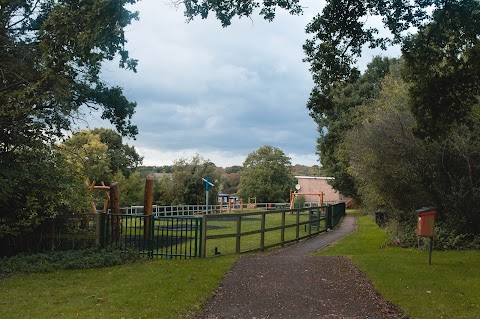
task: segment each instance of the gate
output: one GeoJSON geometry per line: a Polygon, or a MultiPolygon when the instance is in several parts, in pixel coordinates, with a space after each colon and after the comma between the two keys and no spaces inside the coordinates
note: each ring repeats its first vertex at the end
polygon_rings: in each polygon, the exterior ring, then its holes
{"type": "Polygon", "coordinates": [[[194,258],[200,256],[202,242],[201,237],[202,219],[194,216],[162,216],[127,214],[109,214],[102,214],[101,231],[103,240],[101,244],[104,246],[118,247],[127,251],[136,250],[143,256],[150,258],[165,258],[169,259],[178,258],[194,258]]]}

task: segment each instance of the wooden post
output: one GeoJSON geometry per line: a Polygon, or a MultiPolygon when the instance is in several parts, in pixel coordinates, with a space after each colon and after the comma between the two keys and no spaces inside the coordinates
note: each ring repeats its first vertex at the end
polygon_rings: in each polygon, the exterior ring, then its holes
{"type": "Polygon", "coordinates": [[[241,216],[239,215],[237,216],[236,225],[236,252],[237,254],[240,253],[241,247],[241,216]]]}
{"type": "Polygon", "coordinates": [[[85,182],[85,184],[88,188],[89,194],[91,201],[91,208],[93,213],[96,214],[97,212],[94,200],[92,191],[94,186],[95,186],[95,180],[90,186],[90,183],[88,179],[86,179],[85,182]]]}
{"type": "Polygon", "coordinates": [[[300,228],[299,222],[300,224],[300,212],[298,209],[296,212],[296,238],[297,242],[300,236],[300,230],[299,226],[300,228]]]}
{"type": "Polygon", "coordinates": [[[266,215],[267,214],[263,213],[261,219],[261,231],[260,246],[263,251],[265,244],[265,231],[266,219],[266,215]]]}
{"type": "MultiPolygon", "coordinates": [[[[119,215],[120,213],[120,186],[118,182],[115,182],[111,185],[110,190],[110,210],[112,215],[119,215]]],[[[120,239],[121,228],[119,216],[112,216],[112,231],[113,241],[116,242],[120,239]]]]}
{"type": "Polygon", "coordinates": [[[144,238],[147,243],[150,238],[150,233],[151,231],[149,223],[150,223],[150,216],[152,215],[153,205],[153,193],[154,179],[152,175],[148,175],[146,178],[145,188],[144,195],[144,213],[145,217],[144,224],[144,238]]]}
{"type": "Polygon", "coordinates": [[[109,193],[110,187],[105,185],[103,181],[102,180],[102,184],[101,182],[104,192],[105,190],[106,199],[104,203],[104,213],[107,213],[108,211],[108,204],[110,200],[110,196],[109,193]]]}
{"type": "Polygon", "coordinates": [[[240,199],[240,204],[242,214],[243,212],[243,199],[240,199]]]}
{"type": "Polygon", "coordinates": [[[290,192],[290,209],[293,209],[294,201],[295,200],[291,197],[293,197],[293,193],[291,189],[290,192]]]}
{"type": "Polygon", "coordinates": [[[219,211],[220,215],[222,213],[223,205],[223,199],[224,198],[220,197],[219,202],[219,207],[220,207],[219,211]]]}

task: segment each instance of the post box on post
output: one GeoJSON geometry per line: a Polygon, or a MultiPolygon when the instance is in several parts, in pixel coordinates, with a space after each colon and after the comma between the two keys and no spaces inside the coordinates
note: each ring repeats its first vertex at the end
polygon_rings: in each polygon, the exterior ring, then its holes
{"type": "Polygon", "coordinates": [[[431,265],[431,258],[433,247],[434,230],[435,222],[435,216],[439,213],[435,207],[425,207],[415,211],[418,215],[417,230],[417,235],[423,237],[430,237],[429,258],[429,265],[431,265]]]}

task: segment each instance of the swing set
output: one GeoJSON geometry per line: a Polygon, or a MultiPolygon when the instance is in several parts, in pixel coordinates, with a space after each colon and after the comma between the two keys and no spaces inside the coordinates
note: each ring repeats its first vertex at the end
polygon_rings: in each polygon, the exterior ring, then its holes
{"type": "Polygon", "coordinates": [[[319,192],[315,193],[316,192],[307,193],[303,193],[290,191],[290,209],[292,209],[294,208],[294,204],[297,196],[310,195],[315,195],[319,196],[318,203],[320,208],[324,203],[324,194],[323,192],[319,192]]]}

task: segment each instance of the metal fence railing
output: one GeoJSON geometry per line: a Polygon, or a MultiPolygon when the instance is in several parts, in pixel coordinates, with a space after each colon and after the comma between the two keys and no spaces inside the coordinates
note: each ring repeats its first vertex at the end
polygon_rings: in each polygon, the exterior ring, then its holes
{"type": "Polygon", "coordinates": [[[186,258],[199,257],[201,249],[201,226],[202,220],[200,217],[186,216],[163,216],[128,214],[112,214],[103,214],[104,236],[103,245],[137,250],[143,256],[147,257],[174,258],[186,258]]]}
{"type": "Polygon", "coordinates": [[[337,203],[328,205],[330,211],[329,216],[330,219],[328,224],[328,228],[332,228],[336,226],[340,221],[341,219],[345,214],[346,210],[346,206],[345,202],[339,202],[337,203]]]}
{"type": "MultiPolygon", "coordinates": [[[[208,210],[210,213],[215,214],[226,212],[230,208],[231,211],[247,211],[270,210],[277,210],[288,209],[291,205],[288,203],[263,203],[249,204],[236,202],[230,205],[227,203],[213,205],[209,205],[208,210]]],[[[204,214],[207,210],[206,205],[181,205],[165,206],[153,205],[152,210],[152,214],[156,216],[188,216],[204,214]]],[[[143,214],[144,210],[143,206],[130,206],[121,208],[122,213],[129,214],[143,214]]],[[[319,206],[318,202],[307,202],[302,206],[306,208],[319,206]]]]}
{"type": "Polygon", "coordinates": [[[33,251],[81,249],[99,244],[103,246],[114,246],[137,251],[144,257],[175,258],[187,258],[205,256],[251,251],[281,245],[317,234],[335,226],[346,211],[343,203],[319,207],[314,205],[295,210],[283,209],[286,205],[277,203],[272,205],[263,204],[256,208],[247,209],[245,204],[243,214],[238,210],[240,206],[235,206],[237,213],[219,213],[209,207],[210,215],[205,215],[206,205],[170,206],[155,206],[151,216],[145,215],[142,206],[133,206],[120,209],[121,214],[114,214],[99,212],[95,214],[65,214],[46,220],[36,232],[0,242],[0,250],[6,255],[13,255],[29,249],[33,251]]]}
{"type": "Polygon", "coordinates": [[[241,213],[219,214],[202,214],[195,216],[179,215],[194,210],[169,210],[168,214],[143,215],[139,212],[127,214],[105,214],[105,244],[123,247],[127,249],[137,249],[141,255],[150,257],[175,258],[210,257],[225,254],[243,253],[287,244],[317,235],[338,224],[345,212],[345,207],[344,203],[319,206],[313,206],[296,209],[265,209],[241,213]]]}

